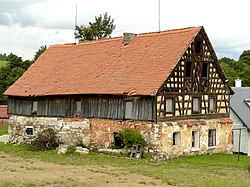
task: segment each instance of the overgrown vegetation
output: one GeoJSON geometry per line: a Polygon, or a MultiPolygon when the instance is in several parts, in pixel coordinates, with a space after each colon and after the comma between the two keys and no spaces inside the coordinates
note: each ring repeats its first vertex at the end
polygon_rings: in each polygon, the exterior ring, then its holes
{"type": "Polygon", "coordinates": [[[38,159],[43,161],[66,165],[73,165],[89,167],[100,168],[106,169],[112,167],[117,172],[121,172],[126,171],[130,173],[148,176],[158,179],[169,185],[182,186],[234,186],[245,187],[250,186],[249,173],[247,170],[250,164],[250,157],[245,156],[241,156],[239,161],[237,161],[237,155],[225,154],[202,155],[196,156],[186,156],[175,159],[165,161],[155,162],[148,159],[143,159],[139,160],[135,159],[129,159],[122,157],[114,157],[92,153],[85,155],[74,154],[58,155],[56,151],[52,150],[40,152],[35,152],[26,150],[24,145],[18,145],[14,146],[10,144],[6,144],[0,143],[0,150],[11,155],[32,159],[38,159]]]}
{"type": "Polygon", "coordinates": [[[27,149],[29,150],[36,151],[53,150],[57,148],[59,144],[58,141],[58,137],[57,139],[56,133],[53,129],[49,128],[48,129],[44,129],[42,132],[38,133],[38,134],[34,140],[29,144],[27,144],[27,149]]]}
{"type": "Polygon", "coordinates": [[[0,136],[3,135],[8,134],[8,126],[6,125],[0,125],[0,136]]]}
{"type": "Polygon", "coordinates": [[[142,138],[141,134],[137,131],[135,131],[131,129],[124,129],[124,130],[115,134],[115,139],[119,141],[119,143],[116,143],[115,147],[113,148],[124,148],[122,147],[130,148],[134,145],[132,144],[139,144],[145,146],[146,146],[146,141],[142,138]]]}

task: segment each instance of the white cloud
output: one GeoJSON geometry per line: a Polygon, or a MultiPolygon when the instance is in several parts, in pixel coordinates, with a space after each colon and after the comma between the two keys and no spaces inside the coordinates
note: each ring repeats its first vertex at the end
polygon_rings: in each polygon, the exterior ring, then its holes
{"type": "MultiPolygon", "coordinates": [[[[112,36],[122,35],[123,32],[133,32],[137,33],[158,31],[158,0],[105,0],[107,1],[96,0],[87,1],[77,0],[0,0],[0,34],[1,38],[0,47],[0,53],[8,53],[12,52],[27,59],[32,59],[35,52],[40,46],[53,44],[74,42],[73,32],[74,28],[76,3],[78,8],[78,24],[88,24],[89,21],[94,21],[94,17],[107,12],[111,17],[115,19],[116,28],[112,36]]],[[[237,60],[240,54],[245,50],[250,49],[250,37],[249,39],[250,27],[248,21],[250,14],[249,10],[250,2],[245,0],[212,0],[208,1],[202,0],[179,0],[171,1],[161,0],[161,30],[203,25],[216,51],[219,58],[226,56],[237,60]]]]}

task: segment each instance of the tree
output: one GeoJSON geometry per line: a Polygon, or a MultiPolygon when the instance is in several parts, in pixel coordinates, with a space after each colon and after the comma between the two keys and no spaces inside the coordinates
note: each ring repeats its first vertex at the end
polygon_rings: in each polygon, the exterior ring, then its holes
{"type": "Polygon", "coordinates": [[[46,45],[42,46],[37,50],[39,51],[36,51],[36,52],[33,59],[34,63],[41,55],[42,54],[46,51],[47,47],[46,45]]]}
{"type": "Polygon", "coordinates": [[[100,14],[97,18],[95,15],[95,22],[89,22],[89,26],[80,25],[75,28],[76,29],[75,34],[75,38],[79,40],[79,42],[94,40],[97,40],[109,37],[111,37],[111,35],[116,26],[114,23],[114,19],[111,19],[111,16],[108,16],[106,11],[106,13],[102,15],[100,14]]]}

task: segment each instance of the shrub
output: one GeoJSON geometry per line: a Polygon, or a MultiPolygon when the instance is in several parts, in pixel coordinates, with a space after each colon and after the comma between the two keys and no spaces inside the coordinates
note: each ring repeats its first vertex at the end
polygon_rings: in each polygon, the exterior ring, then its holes
{"type": "Polygon", "coordinates": [[[49,128],[42,131],[43,132],[38,133],[37,137],[30,143],[32,144],[28,144],[28,150],[37,151],[52,150],[57,148],[59,144],[58,143],[58,139],[56,135],[56,133],[53,129],[49,128]]]}
{"type": "Polygon", "coordinates": [[[117,132],[117,136],[119,136],[122,141],[121,145],[125,144],[125,147],[130,148],[134,145],[132,144],[140,144],[144,146],[146,145],[146,141],[142,138],[141,134],[137,131],[136,131],[129,129],[124,129],[124,130],[118,133],[117,132]]]}

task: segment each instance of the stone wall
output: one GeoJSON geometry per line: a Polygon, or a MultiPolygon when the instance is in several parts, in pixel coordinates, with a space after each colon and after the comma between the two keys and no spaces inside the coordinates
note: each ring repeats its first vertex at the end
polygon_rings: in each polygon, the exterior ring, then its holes
{"type": "Polygon", "coordinates": [[[27,143],[32,140],[36,136],[38,132],[45,128],[52,128],[56,130],[60,139],[60,143],[67,144],[73,144],[80,140],[84,145],[89,146],[89,145],[98,148],[110,148],[114,143],[114,133],[121,131],[126,128],[128,128],[139,131],[146,141],[150,142],[150,149],[156,159],[161,159],[184,155],[202,154],[222,152],[227,153],[232,153],[232,121],[228,119],[195,120],[185,120],[170,122],[161,122],[155,125],[153,122],[149,122],[122,120],[96,119],[97,118],[89,119],[67,118],[29,117],[14,115],[10,117],[9,124],[10,142],[15,143],[27,143]],[[208,147],[208,133],[209,129],[216,129],[216,145],[208,147]],[[198,132],[198,142],[197,147],[192,147],[192,131],[198,132]],[[173,145],[173,132],[179,132],[180,140],[178,145],[173,145]],[[34,136],[26,135],[26,127],[34,127],[34,136]]]}
{"type": "Polygon", "coordinates": [[[34,139],[38,133],[47,128],[51,128],[55,130],[58,134],[59,140],[61,144],[73,144],[78,141],[82,141],[83,145],[89,145],[90,141],[90,125],[88,119],[66,118],[41,117],[31,117],[12,115],[9,120],[9,133],[10,137],[9,141],[16,144],[23,143],[28,143],[34,139]],[[27,135],[26,131],[27,127],[33,127],[34,135],[27,135]]]}

